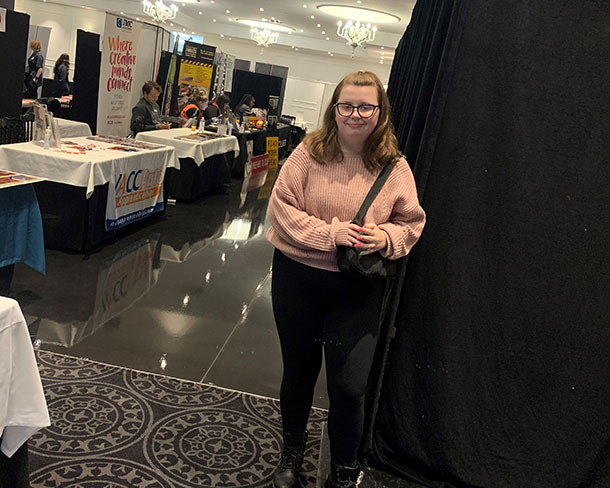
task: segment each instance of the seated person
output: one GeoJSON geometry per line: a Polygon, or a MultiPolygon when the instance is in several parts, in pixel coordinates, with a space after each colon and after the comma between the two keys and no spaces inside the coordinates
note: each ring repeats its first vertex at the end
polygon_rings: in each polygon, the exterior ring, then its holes
{"type": "Polygon", "coordinates": [[[132,115],[130,127],[133,134],[144,131],[168,129],[172,126],[169,122],[162,122],[161,115],[161,111],[158,104],[156,103],[161,92],[161,88],[159,84],[153,81],[147,81],[142,88],[143,96],[132,110],[132,115]]]}
{"type": "Polygon", "coordinates": [[[65,95],[70,95],[70,88],[68,80],[69,58],[68,54],[65,53],[60,55],[55,64],[54,69],[54,77],[53,96],[59,98],[65,95]]]}
{"type": "Polygon", "coordinates": [[[180,114],[182,121],[182,126],[190,127],[193,125],[198,125],[204,111],[208,105],[208,98],[205,96],[197,96],[188,103],[183,109],[180,114]]]}
{"type": "Polygon", "coordinates": [[[230,102],[230,98],[226,95],[220,93],[214,100],[203,112],[206,122],[216,119],[225,114],[230,102]]]}
{"type": "Polygon", "coordinates": [[[242,97],[242,99],[238,105],[237,104],[236,115],[242,120],[244,116],[248,116],[252,115],[252,108],[255,103],[255,98],[251,95],[247,94],[242,97]]]}

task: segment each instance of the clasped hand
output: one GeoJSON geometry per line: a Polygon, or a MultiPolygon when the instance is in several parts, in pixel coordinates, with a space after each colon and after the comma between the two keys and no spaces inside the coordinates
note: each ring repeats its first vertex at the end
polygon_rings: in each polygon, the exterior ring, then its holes
{"type": "Polygon", "coordinates": [[[375,224],[367,224],[361,227],[355,224],[349,224],[348,229],[348,241],[350,245],[359,250],[362,255],[370,254],[374,252],[384,250],[387,246],[386,234],[375,224]]]}

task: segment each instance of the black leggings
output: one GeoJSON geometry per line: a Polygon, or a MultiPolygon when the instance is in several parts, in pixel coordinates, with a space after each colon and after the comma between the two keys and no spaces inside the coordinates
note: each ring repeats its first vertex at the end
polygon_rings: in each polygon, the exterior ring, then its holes
{"type": "Polygon", "coordinates": [[[321,368],[323,349],[326,362],[327,384],[330,403],[328,423],[332,461],[341,465],[350,465],[356,461],[363,430],[364,412],[364,396],[378,336],[379,325],[378,320],[385,287],[384,280],[376,280],[313,268],[294,261],[276,250],[273,262],[272,289],[273,308],[281,345],[284,369],[280,397],[284,432],[303,432],[306,428],[309,412],[312,405],[314,389],[321,368]]]}

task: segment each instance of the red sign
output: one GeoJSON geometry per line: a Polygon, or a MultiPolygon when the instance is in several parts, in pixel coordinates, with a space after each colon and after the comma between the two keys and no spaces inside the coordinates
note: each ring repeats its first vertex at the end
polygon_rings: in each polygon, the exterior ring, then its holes
{"type": "Polygon", "coordinates": [[[251,173],[250,178],[247,189],[248,192],[254,189],[262,187],[266,179],[267,173],[269,169],[269,154],[265,152],[265,154],[257,156],[252,157],[251,168],[251,173]]]}

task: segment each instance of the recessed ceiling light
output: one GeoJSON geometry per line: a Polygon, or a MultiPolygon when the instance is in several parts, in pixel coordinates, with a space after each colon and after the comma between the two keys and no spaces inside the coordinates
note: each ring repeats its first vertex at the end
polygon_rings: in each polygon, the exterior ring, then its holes
{"type": "Polygon", "coordinates": [[[183,27],[183,31],[186,31],[185,27],[184,29],[183,27]]]}
{"type": "Polygon", "coordinates": [[[362,4],[362,0],[357,0],[357,2],[355,3],[362,4]]]}
{"type": "MultiPolygon", "coordinates": [[[[120,12],[120,15],[124,15],[124,12],[120,12]]],[[[44,0],[45,2],[47,1],[45,0],[44,0]]]]}
{"type": "Polygon", "coordinates": [[[326,37],[326,40],[328,41],[331,39],[328,37],[326,37]]]}
{"type": "Polygon", "coordinates": [[[220,37],[223,38],[224,38],[224,34],[220,34],[220,37]]]}
{"type": "Polygon", "coordinates": [[[302,29],[300,29],[300,32],[302,33],[305,31],[302,29]]]}
{"type": "Polygon", "coordinates": [[[292,49],[296,48],[294,47],[296,46],[291,46],[292,49]]]}
{"type": "Polygon", "coordinates": [[[138,17],[136,17],[136,20],[138,21],[141,19],[138,17]]]}
{"type": "Polygon", "coordinates": [[[315,16],[313,15],[310,16],[311,19],[315,19],[315,16]]]}
{"type": "Polygon", "coordinates": [[[233,40],[232,39],[232,37],[229,37],[229,41],[233,40]]]}
{"type": "Polygon", "coordinates": [[[196,32],[192,31],[192,35],[196,34],[194,33],[196,32]]]}
{"type": "Polygon", "coordinates": [[[184,3],[182,3],[182,6],[184,7],[187,5],[184,3]]]}
{"type": "Polygon", "coordinates": [[[216,19],[212,19],[213,22],[216,22],[216,19]]]}
{"type": "Polygon", "coordinates": [[[264,8],[262,7],[258,9],[260,10],[259,11],[263,12],[264,10],[264,8]]]}
{"type": "Polygon", "coordinates": [[[210,0],[210,3],[213,4],[214,4],[214,0],[210,0]]]}
{"type": "Polygon", "coordinates": [[[298,48],[295,48],[295,51],[298,51],[298,48]]]}
{"type": "Polygon", "coordinates": [[[323,30],[323,31],[320,33],[324,35],[325,34],[327,33],[323,30]]]}
{"type": "Polygon", "coordinates": [[[233,21],[233,18],[229,18],[229,21],[233,21]]]}
{"type": "Polygon", "coordinates": [[[174,26],[174,24],[172,23],[170,23],[170,26],[174,26]]]}
{"type": "Polygon", "coordinates": [[[317,8],[324,13],[340,18],[358,21],[363,21],[373,23],[393,23],[400,22],[400,17],[389,13],[361,7],[354,7],[331,4],[317,5],[317,8]]]}
{"type": "Polygon", "coordinates": [[[381,46],[381,50],[384,50],[384,46],[381,46]]]}
{"type": "Polygon", "coordinates": [[[317,26],[319,29],[321,26],[321,24],[318,23],[317,26]]]}
{"type": "Polygon", "coordinates": [[[305,4],[304,3],[303,8],[307,8],[307,5],[305,4]]]}
{"type": "Polygon", "coordinates": [[[202,12],[200,11],[197,13],[200,15],[202,15],[202,12]]]}
{"type": "Polygon", "coordinates": [[[227,9],[226,12],[228,15],[230,12],[230,10],[227,9]]]}
{"type": "Polygon", "coordinates": [[[287,32],[289,33],[295,30],[294,28],[283,24],[274,23],[248,19],[237,19],[237,22],[247,25],[251,27],[256,27],[262,29],[268,29],[274,31],[283,32],[287,32]]]}

